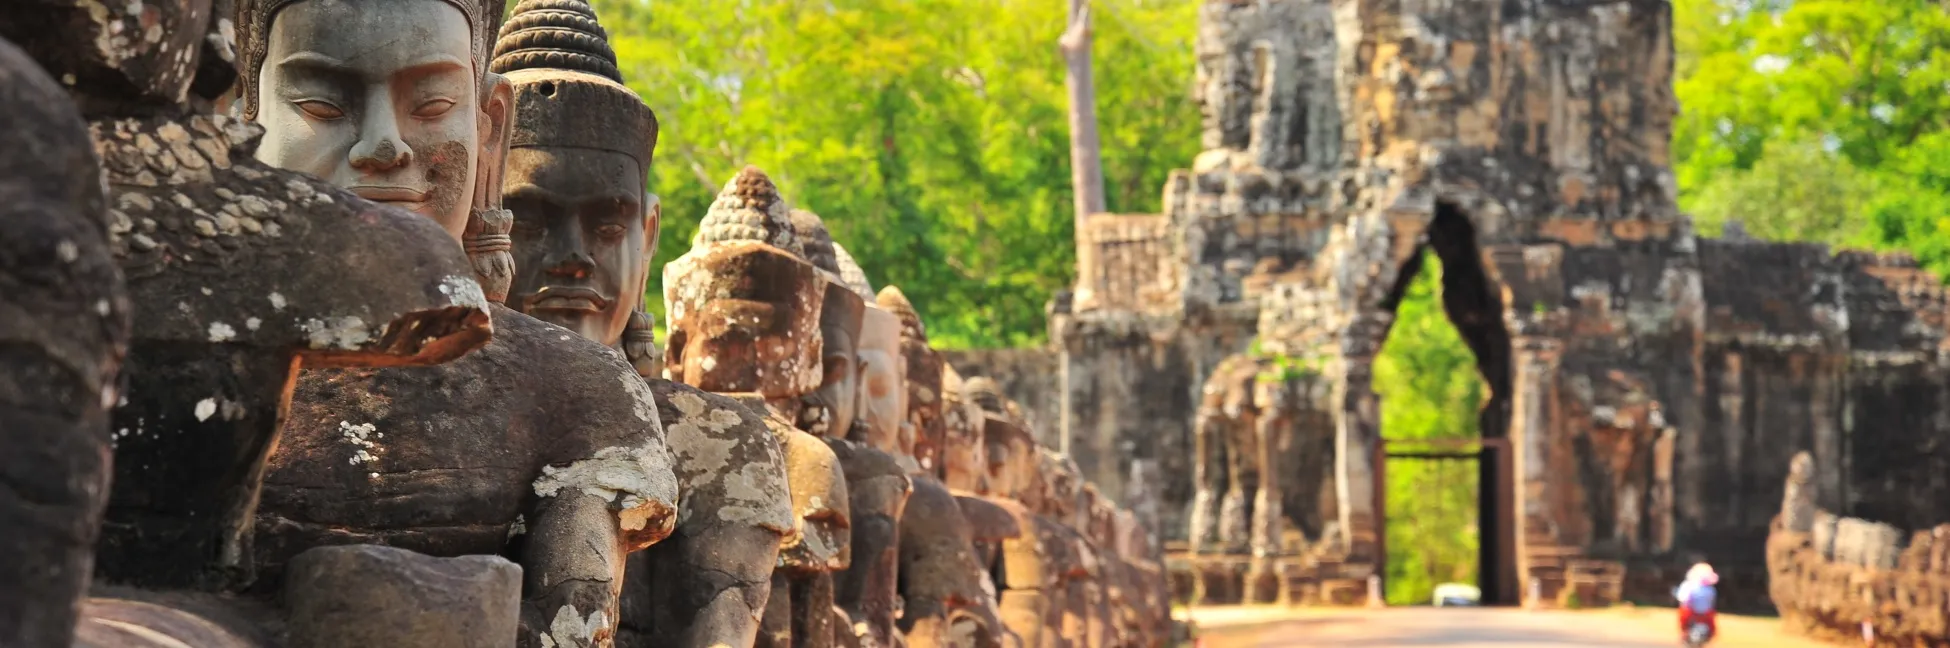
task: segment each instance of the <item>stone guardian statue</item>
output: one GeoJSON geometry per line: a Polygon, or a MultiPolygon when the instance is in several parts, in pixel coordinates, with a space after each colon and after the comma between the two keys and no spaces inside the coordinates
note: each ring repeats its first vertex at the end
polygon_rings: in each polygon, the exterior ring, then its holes
{"type": "MultiPolygon", "coordinates": [[[[626,556],[666,538],[677,522],[678,489],[653,393],[620,352],[496,305],[492,343],[459,361],[420,372],[385,369],[308,371],[300,378],[284,445],[274,457],[260,512],[258,562],[272,586],[289,557],[320,544],[382,543],[439,556],[505,554],[520,560],[524,581],[520,646],[605,646],[613,642],[626,556]]],[[[513,103],[512,85],[488,69],[488,53],[503,9],[497,0],[246,0],[239,6],[244,114],[265,126],[267,144],[256,155],[272,165],[311,173],[367,198],[414,211],[439,224],[450,236],[441,247],[465,247],[490,301],[505,297],[512,275],[510,217],[499,205],[513,103]]]]}
{"type": "MultiPolygon", "coordinates": [[[[492,69],[512,82],[517,109],[504,185],[506,203],[516,217],[513,231],[516,274],[509,302],[528,314],[639,358],[645,354],[625,348],[638,318],[660,222],[655,201],[646,196],[645,181],[657,136],[656,117],[637,95],[622,84],[607,37],[591,7],[581,0],[522,0],[501,30],[492,69]]],[[[757,620],[764,609],[780,544],[794,527],[781,450],[763,415],[727,397],[661,378],[661,367],[637,367],[654,393],[674,459],[679,491],[678,525],[670,539],[631,556],[625,578],[618,646],[746,646],[756,640],[757,620]]]]}

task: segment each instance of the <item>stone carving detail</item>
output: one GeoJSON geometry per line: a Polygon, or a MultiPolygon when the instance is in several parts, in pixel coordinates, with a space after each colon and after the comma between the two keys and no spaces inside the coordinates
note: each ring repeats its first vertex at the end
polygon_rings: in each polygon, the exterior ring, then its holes
{"type": "MultiPolygon", "coordinates": [[[[0,360],[30,382],[0,380],[0,418],[51,436],[20,439],[28,464],[0,462],[27,489],[66,484],[27,526],[49,532],[12,538],[52,581],[8,580],[0,590],[0,636],[38,645],[354,646],[844,646],[1161,645],[1165,637],[1155,554],[1130,515],[1084,484],[1075,462],[1038,446],[1019,405],[978,379],[965,386],[930,345],[919,312],[896,287],[876,293],[867,275],[811,212],[793,212],[764,173],[748,167],[730,181],[705,218],[693,250],[667,267],[664,299],[672,330],[666,370],[641,298],[662,209],[645,190],[657,119],[623,84],[601,26],[586,0],[522,0],[502,29],[500,0],[198,0],[127,8],[40,3],[0,10],[0,57],[0,99],[26,128],[0,129],[0,143],[43,154],[0,161],[0,193],[13,199],[0,275],[20,283],[1,307],[0,360]],[[92,544],[97,598],[80,601],[92,544]],[[237,120],[217,107],[240,98],[237,120]]],[[[22,515],[0,497],[0,520],[22,515]]]]}
{"type": "MultiPolygon", "coordinates": [[[[497,305],[493,311],[494,340],[479,351],[430,370],[311,370],[299,380],[281,450],[274,457],[260,511],[258,561],[268,588],[287,558],[315,545],[360,542],[392,545],[440,556],[504,553],[518,558],[525,578],[520,646],[609,645],[619,614],[618,591],[627,556],[669,536],[677,518],[678,490],[653,394],[618,351],[497,305]]],[[[489,71],[487,53],[502,12],[499,2],[410,0],[406,2],[245,2],[240,10],[245,56],[268,141],[258,158],[312,172],[372,198],[409,205],[477,253],[475,223],[499,208],[513,100],[510,83],[489,71]],[[386,88],[407,80],[453,99],[391,107],[415,118],[390,124],[378,121],[382,107],[351,104],[330,93],[293,99],[286,89],[314,82],[317,72],[298,64],[314,54],[355,66],[366,81],[386,88]],[[305,120],[348,115],[357,107],[360,127],[327,131],[304,127],[305,120]],[[472,68],[437,69],[403,63],[439,54],[469,62],[472,68]]]]}
{"type": "Polygon", "coordinates": [[[657,136],[656,118],[635,93],[623,86],[604,32],[591,7],[578,0],[526,0],[516,6],[498,41],[493,67],[514,85],[516,120],[505,187],[516,220],[514,301],[524,312],[623,351],[650,386],[672,452],[680,502],[673,536],[630,557],[624,580],[617,644],[623,646],[683,645],[687,646],[748,645],[755,639],[781,541],[795,530],[781,450],[762,408],[756,411],[727,397],[663,379],[648,321],[640,306],[660,222],[660,206],[643,187],[657,136]]]}

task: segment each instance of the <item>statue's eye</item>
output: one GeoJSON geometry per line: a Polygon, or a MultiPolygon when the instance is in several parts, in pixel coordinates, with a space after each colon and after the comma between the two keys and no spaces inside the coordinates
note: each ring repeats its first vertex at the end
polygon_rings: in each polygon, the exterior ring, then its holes
{"type": "Polygon", "coordinates": [[[546,229],[543,223],[536,219],[526,219],[517,217],[514,222],[511,228],[511,233],[527,237],[533,237],[542,234],[546,229]]]}
{"type": "Polygon", "coordinates": [[[296,102],[298,108],[312,118],[323,120],[335,120],[345,116],[344,110],[330,103],[319,100],[305,100],[296,102]]]}
{"type": "Polygon", "coordinates": [[[421,104],[413,110],[413,116],[421,118],[432,118],[441,116],[452,110],[457,103],[451,100],[442,98],[437,98],[421,104]]]}
{"type": "Polygon", "coordinates": [[[622,225],[612,223],[602,225],[596,228],[596,233],[603,238],[608,239],[614,239],[622,237],[627,231],[626,227],[622,225]]]}

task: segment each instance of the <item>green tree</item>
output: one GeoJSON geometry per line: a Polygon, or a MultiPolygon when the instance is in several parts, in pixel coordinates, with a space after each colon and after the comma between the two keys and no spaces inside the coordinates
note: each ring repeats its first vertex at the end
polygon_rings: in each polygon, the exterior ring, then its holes
{"type": "MultiPolygon", "coordinates": [[[[1381,398],[1382,431],[1388,440],[1469,439],[1480,437],[1477,414],[1484,401],[1485,388],[1473,355],[1449,321],[1440,303],[1441,264],[1433,254],[1425,254],[1423,270],[1414,277],[1397,309],[1396,320],[1374,365],[1374,388],[1381,398]]],[[[1394,604],[1428,603],[1436,585],[1447,582],[1475,583],[1478,569],[1477,466],[1474,462],[1401,460],[1386,465],[1387,599],[1394,604]]]]}
{"type": "Polygon", "coordinates": [[[1940,234],[1950,188],[1935,172],[1950,109],[1950,15],[1942,4],[1923,0],[1773,0],[1679,0],[1675,3],[1676,91],[1684,110],[1675,126],[1673,147],[1682,207],[1700,217],[1710,233],[1727,219],[1738,219],[1763,238],[1912,250],[1939,272],[1950,270],[1940,234]]]}
{"type": "MultiPolygon", "coordinates": [[[[731,5],[703,0],[596,0],[628,81],[659,114],[662,130],[650,185],[664,202],[666,221],[652,283],[661,276],[661,263],[682,254],[720,184],[746,163],[771,173],[793,204],[818,213],[878,285],[900,284],[926,318],[938,346],[992,346],[1037,344],[1044,336],[1044,303],[1072,280],[1074,257],[1062,64],[1055,44],[1065,25],[1061,3],[998,0],[748,0],[731,5]]],[[[1196,107],[1189,100],[1196,3],[1149,0],[1106,0],[1095,3],[1097,77],[1109,207],[1114,211],[1155,212],[1168,170],[1189,163],[1198,148],[1196,107]]],[[[649,303],[660,306],[660,286],[654,285],[649,303]]]]}

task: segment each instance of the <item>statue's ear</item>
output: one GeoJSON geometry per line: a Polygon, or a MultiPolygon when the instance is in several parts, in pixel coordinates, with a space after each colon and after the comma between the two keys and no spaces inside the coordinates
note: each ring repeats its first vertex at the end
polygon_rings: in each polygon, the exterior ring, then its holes
{"type": "Polygon", "coordinates": [[[661,231],[662,209],[660,198],[653,193],[645,192],[643,202],[644,219],[643,223],[644,239],[644,263],[648,264],[654,257],[660,243],[661,231]]]}
{"type": "Polygon", "coordinates": [[[502,203],[502,185],[514,117],[515,105],[511,83],[503,76],[490,72],[483,75],[480,101],[481,111],[480,123],[481,143],[475,200],[476,208],[499,208],[502,203]]]}

